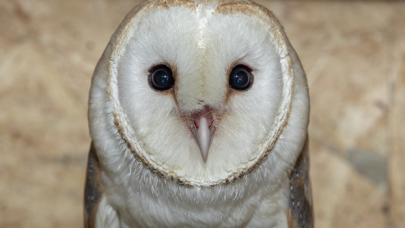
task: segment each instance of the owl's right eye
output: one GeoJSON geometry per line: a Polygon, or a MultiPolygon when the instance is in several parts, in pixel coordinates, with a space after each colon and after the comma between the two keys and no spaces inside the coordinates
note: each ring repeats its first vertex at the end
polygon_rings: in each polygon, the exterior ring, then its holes
{"type": "Polygon", "coordinates": [[[150,71],[149,80],[149,84],[154,90],[161,91],[165,91],[171,89],[174,85],[174,80],[171,69],[168,66],[164,65],[158,65],[153,67],[150,71]]]}

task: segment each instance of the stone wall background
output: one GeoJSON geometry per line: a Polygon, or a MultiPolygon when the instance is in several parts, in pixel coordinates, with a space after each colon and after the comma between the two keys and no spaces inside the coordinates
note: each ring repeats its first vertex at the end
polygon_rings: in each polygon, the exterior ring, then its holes
{"type": "MultiPolygon", "coordinates": [[[[327,228],[376,228],[383,227],[396,228],[405,227],[405,156],[403,152],[405,148],[405,2],[387,1],[343,1],[339,2],[323,1],[258,1],[272,10],[282,23],[290,40],[300,57],[308,76],[311,100],[311,120],[309,129],[311,158],[311,173],[313,188],[316,227],[327,228]]],[[[83,196],[85,169],[90,140],[86,116],[88,94],[92,72],[110,37],[122,19],[138,1],[126,0],[115,1],[109,0],[0,0],[0,228],[41,227],[83,227],[83,196]]]]}

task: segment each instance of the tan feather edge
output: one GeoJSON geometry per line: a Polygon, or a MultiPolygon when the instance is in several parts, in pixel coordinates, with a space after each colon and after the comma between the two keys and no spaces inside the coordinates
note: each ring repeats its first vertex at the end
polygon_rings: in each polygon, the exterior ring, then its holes
{"type": "MultiPolygon", "coordinates": [[[[237,2],[235,3],[227,3],[218,7],[217,12],[225,14],[239,13],[250,14],[258,16],[270,24],[277,25],[270,28],[277,39],[279,45],[288,44],[283,28],[271,11],[261,5],[251,2],[250,4],[237,2]]],[[[114,118],[114,124],[116,127],[118,133],[126,144],[128,148],[137,160],[141,162],[143,165],[160,178],[170,180],[181,186],[190,187],[195,187],[190,182],[178,177],[174,174],[163,171],[152,166],[145,157],[137,152],[124,133],[125,131],[116,113],[113,109],[112,114],[114,118]]],[[[132,10],[126,17],[120,27],[114,46],[118,45],[122,42],[120,39],[122,32],[126,30],[125,28],[133,17],[135,17],[140,11],[147,12],[156,7],[167,7],[183,5],[194,10],[195,4],[191,1],[184,1],[168,0],[170,1],[152,2],[153,3],[145,2],[132,10]]],[[[277,132],[276,139],[269,145],[264,153],[260,156],[255,164],[238,172],[233,173],[220,184],[226,185],[234,182],[242,178],[253,171],[267,158],[277,141],[289,119],[291,108],[291,104],[290,102],[284,122],[277,132]]],[[[288,50],[286,57],[288,61],[288,66],[289,74],[293,76],[292,63],[288,50]]],[[[112,95],[108,85],[107,90],[112,101],[112,95]]],[[[294,83],[291,83],[291,94],[293,91],[294,83]]],[[[109,73],[111,68],[111,61],[108,64],[109,73]]],[[[111,80],[110,79],[111,75],[109,74],[108,79],[108,84],[111,80]]],[[[209,186],[214,188],[217,184],[209,186]]]]}

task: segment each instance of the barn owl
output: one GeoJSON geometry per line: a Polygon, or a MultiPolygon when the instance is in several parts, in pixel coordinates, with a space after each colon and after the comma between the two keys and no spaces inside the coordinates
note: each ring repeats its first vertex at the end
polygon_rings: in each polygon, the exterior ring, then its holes
{"type": "Polygon", "coordinates": [[[298,57],[288,40],[282,27],[271,11],[249,0],[155,0],[143,2],[129,13],[111,38],[94,72],[90,93],[88,116],[92,143],[88,160],[85,194],[85,227],[107,228],[158,227],[297,227],[302,228],[313,227],[311,191],[308,173],[308,157],[307,132],[309,116],[309,99],[305,73],[298,57]]]}

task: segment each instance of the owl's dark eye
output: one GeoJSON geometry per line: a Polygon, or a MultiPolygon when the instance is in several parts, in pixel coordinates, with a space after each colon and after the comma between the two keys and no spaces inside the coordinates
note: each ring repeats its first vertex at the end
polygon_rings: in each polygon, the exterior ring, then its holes
{"type": "Polygon", "coordinates": [[[149,81],[150,86],[154,89],[158,91],[163,91],[171,89],[174,85],[174,80],[171,69],[167,66],[165,65],[157,65],[150,70],[149,81]]]}
{"type": "Polygon", "coordinates": [[[249,67],[242,65],[238,65],[233,68],[229,77],[229,86],[233,89],[241,91],[246,90],[251,86],[253,80],[251,72],[252,71],[249,67]]]}

